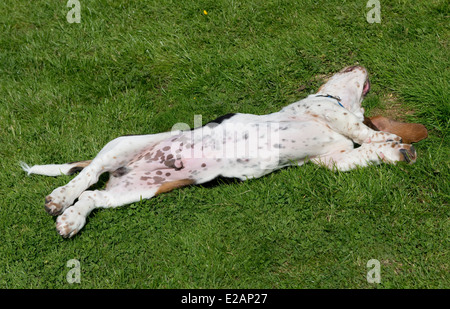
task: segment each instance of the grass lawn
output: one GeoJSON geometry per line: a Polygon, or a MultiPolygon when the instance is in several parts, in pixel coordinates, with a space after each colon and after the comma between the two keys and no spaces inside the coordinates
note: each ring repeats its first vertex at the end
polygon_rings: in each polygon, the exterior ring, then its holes
{"type": "Polygon", "coordinates": [[[258,0],[242,1],[220,0],[179,1],[165,0],[81,1],[81,23],[68,23],[66,1],[32,1],[2,0],[0,8],[0,288],[450,288],[449,251],[449,152],[450,81],[449,62],[449,8],[446,0],[381,1],[381,23],[368,23],[366,1],[308,0],[258,0]],[[264,114],[273,112],[316,91],[325,77],[348,65],[365,65],[371,74],[372,90],[363,103],[368,115],[381,114],[411,122],[420,122],[429,129],[429,138],[415,144],[419,157],[417,163],[375,166],[344,173],[330,171],[312,164],[284,169],[261,178],[244,182],[220,180],[208,185],[187,187],[121,208],[94,211],[89,217],[86,227],[73,239],[62,239],[55,230],[55,219],[44,211],[44,197],[72,177],[27,176],[19,167],[19,160],[31,164],[62,163],[92,158],[110,139],[127,134],[147,134],[170,130],[175,123],[182,122],[194,126],[194,115],[202,115],[203,123],[230,112],[264,114]],[[71,269],[66,263],[73,258],[80,262],[80,283],[69,284],[65,277],[71,269]],[[381,283],[369,283],[366,279],[370,259],[379,260],[381,283]]]}

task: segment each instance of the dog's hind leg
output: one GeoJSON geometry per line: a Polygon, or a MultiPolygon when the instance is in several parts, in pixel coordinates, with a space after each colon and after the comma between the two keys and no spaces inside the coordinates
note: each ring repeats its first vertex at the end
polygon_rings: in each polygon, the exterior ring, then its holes
{"type": "Polygon", "coordinates": [[[127,136],[117,138],[108,143],[88,165],[82,169],[80,173],[66,185],[56,189],[49,195],[45,198],[45,208],[48,213],[52,215],[59,215],[68,207],[88,188],[97,182],[101,174],[105,172],[113,172],[121,168],[126,165],[141,152],[146,149],[154,146],[160,142],[180,132],[176,131],[149,135],[127,136]]]}
{"type": "Polygon", "coordinates": [[[155,195],[157,188],[151,188],[144,194],[138,195],[129,193],[125,195],[117,192],[104,190],[86,191],[80,195],[77,202],[72,206],[66,209],[57,219],[56,224],[56,228],[60,235],[66,238],[74,236],[86,223],[86,217],[90,214],[93,209],[101,207],[105,208],[116,207],[129,203],[139,201],[141,197],[144,198],[150,198],[155,195]]]}
{"type": "Polygon", "coordinates": [[[117,207],[150,198],[161,193],[167,192],[176,188],[193,184],[195,180],[189,179],[181,179],[156,185],[145,186],[145,189],[135,186],[129,189],[123,186],[108,188],[104,190],[86,191],[81,194],[77,202],[72,206],[66,209],[57,219],[56,224],[56,228],[60,235],[66,238],[74,236],[85,224],[86,218],[94,208],[106,208],[117,207]]]}

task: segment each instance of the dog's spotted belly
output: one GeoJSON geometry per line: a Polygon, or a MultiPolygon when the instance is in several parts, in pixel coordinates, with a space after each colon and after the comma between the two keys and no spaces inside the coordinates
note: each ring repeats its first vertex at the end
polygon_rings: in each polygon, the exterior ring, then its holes
{"type": "Polygon", "coordinates": [[[118,186],[122,185],[126,188],[156,186],[169,182],[186,179],[198,184],[209,181],[219,176],[237,178],[242,180],[258,177],[285,166],[295,164],[302,164],[305,158],[312,158],[328,152],[328,148],[333,148],[333,142],[350,142],[345,137],[333,132],[318,122],[278,122],[274,123],[262,122],[249,122],[244,125],[234,126],[226,126],[205,127],[183,132],[148,148],[144,148],[128,165],[117,170],[110,181],[109,186],[118,186]]]}

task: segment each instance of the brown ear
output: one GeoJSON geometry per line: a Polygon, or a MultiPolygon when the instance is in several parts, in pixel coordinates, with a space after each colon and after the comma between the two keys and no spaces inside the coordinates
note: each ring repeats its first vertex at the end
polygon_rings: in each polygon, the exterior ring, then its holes
{"type": "Polygon", "coordinates": [[[386,118],[382,116],[375,116],[369,118],[365,117],[364,122],[367,126],[375,130],[387,132],[395,134],[402,138],[402,142],[408,144],[419,141],[428,137],[427,129],[424,125],[416,123],[405,123],[396,121],[386,118]]]}

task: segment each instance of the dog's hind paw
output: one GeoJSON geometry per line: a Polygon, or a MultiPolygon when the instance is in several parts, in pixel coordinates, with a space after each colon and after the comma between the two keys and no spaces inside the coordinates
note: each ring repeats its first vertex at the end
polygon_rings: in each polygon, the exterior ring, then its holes
{"type": "Polygon", "coordinates": [[[73,207],[67,209],[64,213],[57,218],[56,224],[56,228],[58,232],[61,236],[65,238],[69,238],[73,236],[77,233],[82,229],[86,222],[86,217],[79,212],[73,207]]]}

